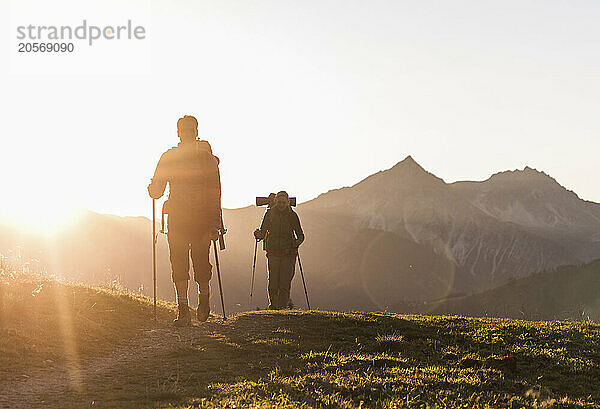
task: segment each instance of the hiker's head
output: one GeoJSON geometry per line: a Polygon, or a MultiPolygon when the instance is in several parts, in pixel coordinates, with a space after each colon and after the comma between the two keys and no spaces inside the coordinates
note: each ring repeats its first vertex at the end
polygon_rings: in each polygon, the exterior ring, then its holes
{"type": "Polygon", "coordinates": [[[289,197],[288,193],[284,191],[279,191],[275,197],[275,207],[276,207],[281,210],[285,209],[285,208],[289,207],[290,203],[289,202],[289,197]]]}
{"type": "Polygon", "coordinates": [[[196,139],[198,135],[198,123],[195,117],[186,115],[177,121],[177,127],[178,135],[182,142],[188,141],[192,141],[196,139]]]}

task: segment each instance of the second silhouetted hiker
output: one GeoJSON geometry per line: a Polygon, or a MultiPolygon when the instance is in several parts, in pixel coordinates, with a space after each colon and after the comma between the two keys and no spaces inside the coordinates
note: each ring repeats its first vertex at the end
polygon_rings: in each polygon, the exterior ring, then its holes
{"type": "Polygon", "coordinates": [[[255,230],[254,235],[256,239],[265,240],[269,271],[268,284],[268,293],[270,302],[269,309],[283,309],[289,306],[291,283],[294,275],[296,259],[298,252],[298,248],[303,242],[305,238],[297,213],[292,210],[288,195],[284,190],[275,195],[274,203],[266,212],[260,228],[255,230]]]}

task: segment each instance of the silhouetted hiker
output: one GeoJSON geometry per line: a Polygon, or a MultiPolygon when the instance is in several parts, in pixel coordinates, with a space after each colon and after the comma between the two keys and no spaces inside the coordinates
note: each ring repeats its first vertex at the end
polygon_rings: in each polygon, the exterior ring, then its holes
{"type": "Polygon", "coordinates": [[[289,302],[291,283],[294,273],[298,248],[305,238],[298,215],[291,208],[288,194],[284,191],[280,191],[275,198],[275,204],[266,211],[260,228],[255,230],[254,235],[257,240],[265,239],[268,262],[269,277],[268,290],[270,302],[269,309],[276,309],[286,308],[289,302]]]}
{"type": "Polygon", "coordinates": [[[198,304],[197,317],[202,322],[206,321],[210,313],[209,296],[209,282],[212,276],[212,267],[209,261],[209,252],[211,240],[217,240],[221,214],[221,193],[219,169],[219,159],[213,155],[209,142],[198,140],[198,123],[195,117],[187,115],[177,121],[177,128],[181,143],[162,154],[148,190],[151,197],[157,199],[163,195],[168,181],[170,186],[167,205],[168,221],[168,238],[172,276],[176,291],[178,304],[178,315],[174,322],[176,326],[190,325],[191,319],[188,305],[189,265],[189,255],[191,250],[191,255],[195,280],[198,284],[198,304]]]}

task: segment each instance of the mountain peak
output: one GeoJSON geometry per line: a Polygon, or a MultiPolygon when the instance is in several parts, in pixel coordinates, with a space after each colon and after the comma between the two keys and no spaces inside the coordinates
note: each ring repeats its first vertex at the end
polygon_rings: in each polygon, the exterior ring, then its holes
{"type": "Polygon", "coordinates": [[[410,154],[407,157],[389,169],[381,171],[371,175],[352,186],[348,186],[326,192],[309,202],[315,203],[318,201],[331,201],[327,206],[331,207],[333,203],[338,203],[343,196],[346,201],[346,194],[356,198],[357,192],[368,192],[368,196],[372,196],[373,191],[384,192],[388,194],[392,191],[400,189],[404,191],[421,190],[433,187],[436,188],[446,184],[442,179],[427,171],[417,163],[410,154]]]}
{"type": "Polygon", "coordinates": [[[525,173],[526,174],[537,175],[541,175],[548,176],[545,172],[541,171],[539,171],[536,169],[526,165],[522,171],[516,170],[519,172],[525,173]]]}
{"type": "Polygon", "coordinates": [[[513,187],[520,186],[521,188],[530,189],[534,188],[538,189],[542,188],[547,189],[556,189],[568,191],[565,187],[559,184],[555,179],[545,172],[538,170],[529,166],[526,166],[522,169],[508,170],[494,174],[487,180],[493,184],[500,184],[513,187]]]}
{"type": "Polygon", "coordinates": [[[414,159],[411,155],[408,155],[406,158],[396,164],[394,167],[403,166],[417,166],[421,168],[422,168],[414,159]]]}
{"type": "Polygon", "coordinates": [[[505,180],[503,181],[514,180],[526,181],[537,180],[539,181],[544,180],[555,181],[554,179],[544,172],[536,169],[529,166],[525,166],[522,170],[518,169],[505,171],[494,174],[489,179],[498,180],[505,180]]]}
{"type": "Polygon", "coordinates": [[[410,154],[406,158],[399,162],[387,171],[381,172],[394,178],[397,183],[402,184],[413,182],[418,183],[425,183],[430,182],[437,183],[441,182],[444,183],[442,179],[429,172],[416,162],[412,156],[410,154]]]}
{"type": "Polygon", "coordinates": [[[397,172],[399,171],[410,174],[423,173],[427,174],[428,172],[421,166],[415,161],[413,157],[409,155],[406,158],[399,162],[390,169],[393,172],[397,172]]]}

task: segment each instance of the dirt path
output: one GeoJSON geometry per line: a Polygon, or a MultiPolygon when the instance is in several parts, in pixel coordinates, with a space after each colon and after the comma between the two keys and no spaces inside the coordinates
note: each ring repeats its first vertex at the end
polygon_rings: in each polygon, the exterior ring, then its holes
{"type": "Polygon", "coordinates": [[[0,386],[0,408],[26,408],[113,407],[113,403],[109,405],[104,399],[114,391],[120,392],[126,397],[128,382],[138,383],[138,391],[140,382],[151,388],[161,388],[161,378],[164,383],[169,375],[158,375],[164,368],[164,362],[171,356],[176,355],[177,350],[192,342],[202,342],[218,327],[223,328],[220,320],[212,316],[207,323],[177,330],[169,326],[141,332],[138,338],[130,340],[109,355],[76,365],[67,365],[63,367],[49,367],[14,374],[14,378],[4,380],[0,386]]]}

